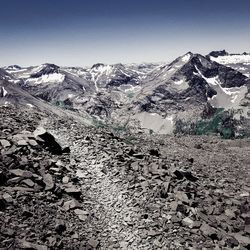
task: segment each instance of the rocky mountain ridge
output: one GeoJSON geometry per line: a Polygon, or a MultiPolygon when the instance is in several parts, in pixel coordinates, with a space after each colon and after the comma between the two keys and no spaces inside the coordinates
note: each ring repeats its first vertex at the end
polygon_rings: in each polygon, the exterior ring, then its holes
{"type": "MultiPolygon", "coordinates": [[[[247,65],[248,54],[238,55],[230,55],[226,51],[212,52],[207,57],[189,52],[168,64],[160,64],[124,65],[120,64],[108,65],[99,63],[87,68],[61,67],[51,64],[46,64],[35,67],[22,68],[16,65],[7,67],[1,71],[1,79],[16,85],[33,97],[82,115],[92,117],[91,119],[99,124],[116,124],[121,127],[125,126],[139,130],[165,134],[173,133],[176,129],[176,125],[179,121],[188,123],[201,120],[207,110],[223,109],[227,112],[233,110],[235,119],[249,119],[250,95],[249,96],[250,82],[247,73],[240,70],[239,66],[230,68],[231,64],[223,63],[229,56],[231,61],[235,59],[234,66],[240,62],[234,58],[240,56],[242,64],[247,65]]],[[[11,103],[10,97],[7,101],[7,84],[1,86],[1,95],[6,103],[11,103]]]]}

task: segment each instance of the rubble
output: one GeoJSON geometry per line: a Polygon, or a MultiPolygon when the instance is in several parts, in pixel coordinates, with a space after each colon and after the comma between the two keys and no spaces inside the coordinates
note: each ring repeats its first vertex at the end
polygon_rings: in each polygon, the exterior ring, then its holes
{"type": "Polygon", "coordinates": [[[238,141],[223,141],[217,138],[201,137],[146,137],[138,135],[131,143],[127,143],[127,138],[117,135],[111,135],[109,131],[86,127],[73,121],[59,120],[55,117],[49,119],[35,115],[27,117],[21,112],[13,111],[6,108],[2,113],[3,117],[1,125],[0,140],[0,249],[7,249],[176,249],[249,249],[250,228],[249,165],[249,140],[245,140],[245,146],[237,146],[238,141]],[[69,144],[70,154],[63,153],[63,147],[58,145],[59,140],[69,144]],[[21,139],[28,143],[20,143],[21,139]]]}

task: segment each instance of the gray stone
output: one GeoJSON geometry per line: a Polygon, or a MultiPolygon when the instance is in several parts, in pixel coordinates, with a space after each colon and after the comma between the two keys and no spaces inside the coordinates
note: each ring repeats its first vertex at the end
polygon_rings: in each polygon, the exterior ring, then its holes
{"type": "Polygon", "coordinates": [[[27,146],[28,144],[26,140],[22,139],[23,140],[18,140],[17,143],[18,146],[27,146]]]}
{"type": "Polygon", "coordinates": [[[37,141],[31,139],[31,140],[28,141],[29,144],[34,147],[38,146],[38,145],[37,141]]]}
{"type": "Polygon", "coordinates": [[[51,153],[55,154],[60,155],[64,152],[62,152],[62,148],[59,143],[55,140],[54,136],[52,135],[48,132],[42,127],[38,127],[33,133],[36,139],[42,139],[43,143],[44,141],[44,145],[51,153]]]}
{"type": "Polygon", "coordinates": [[[184,202],[187,203],[189,202],[189,198],[188,197],[185,193],[181,191],[177,191],[175,194],[176,198],[179,199],[179,200],[184,202]]]}
{"type": "Polygon", "coordinates": [[[234,233],[236,234],[232,234],[232,235],[238,242],[244,246],[250,245],[250,237],[244,236],[239,233],[234,233]]]}
{"type": "Polygon", "coordinates": [[[53,177],[48,173],[46,174],[45,174],[41,177],[43,177],[43,181],[45,184],[46,185],[45,190],[50,190],[54,188],[54,184],[53,177]]]}
{"type": "Polygon", "coordinates": [[[74,199],[64,202],[62,209],[63,207],[63,210],[67,211],[71,209],[79,208],[80,207],[80,203],[74,199]]]}
{"type": "Polygon", "coordinates": [[[70,180],[68,176],[64,176],[62,180],[63,185],[64,184],[67,184],[69,181],[70,180]]]}
{"type": "Polygon", "coordinates": [[[27,180],[24,180],[21,182],[30,187],[34,187],[35,183],[31,180],[29,179],[25,179],[27,180]]]}
{"type": "Polygon", "coordinates": [[[7,193],[4,193],[2,196],[5,201],[9,203],[12,203],[13,201],[13,200],[12,196],[7,193]]]}
{"type": "Polygon", "coordinates": [[[71,194],[81,194],[81,190],[79,188],[75,187],[68,187],[70,188],[65,188],[65,192],[71,194]]]}
{"type": "Polygon", "coordinates": [[[19,240],[17,241],[20,248],[23,249],[27,249],[42,250],[48,250],[48,247],[44,245],[34,244],[36,243],[27,242],[26,240],[22,239],[23,240],[19,240]]]}
{"type": "Polygon", "coordinates": [[[4,139],[0,140],[1,145],[4,147],[10,147],[11,145],[9,141],[4,139]]]}
{"type": "Polygon", "coordinates": [[[187,227],[192,228],[194,227],[194,221],[188,217],[187,217],[182,220],[182,224],[187,227]]]}
{"type": "Polygon", "coordinates": [[[97,248],[99,244],[99,241],[94,239],[95,238],[91,238],[88,242],[89,245],[94,248],[97,248]]]}
{"type": "Polygon", "coordinates": [[[206,223],[204,222],[200,228],[201,232],[202,230],[203,235],[210,236],[217,234],[216,230],[210,226],[206,223]]]}
{"type": "Polygon", "coordinates": [[[32,172],[20,169],[13,169],[9,170],[10,173],[16,176],[18,176],[26,178],[31,178],[33,176],[32,172]]]}

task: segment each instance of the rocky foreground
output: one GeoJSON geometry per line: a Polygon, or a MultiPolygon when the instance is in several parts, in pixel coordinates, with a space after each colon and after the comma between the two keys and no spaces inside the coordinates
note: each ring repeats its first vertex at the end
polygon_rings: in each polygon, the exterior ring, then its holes
{"type": "Polygon", "coordinates": [[[0,249],[35,249],[39,250],[56,249],[250,249],[250,140],[223,140],[213,137],[178,137],[118,135],[111,132],[87,127],[75,121],[43,116],[37,113],[30,114],[26,112],[9,108],[1,108],[0,137],[0,249]]]}

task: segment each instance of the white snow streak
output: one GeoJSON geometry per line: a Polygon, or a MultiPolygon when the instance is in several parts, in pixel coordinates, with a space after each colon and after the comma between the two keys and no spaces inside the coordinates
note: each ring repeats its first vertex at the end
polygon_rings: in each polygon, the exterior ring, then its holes
{"type": "Polygon", "coordinates": [[[7,94],[8,93],[4,87],[2,87],[3,95],[4,98],[7,94]]]}

